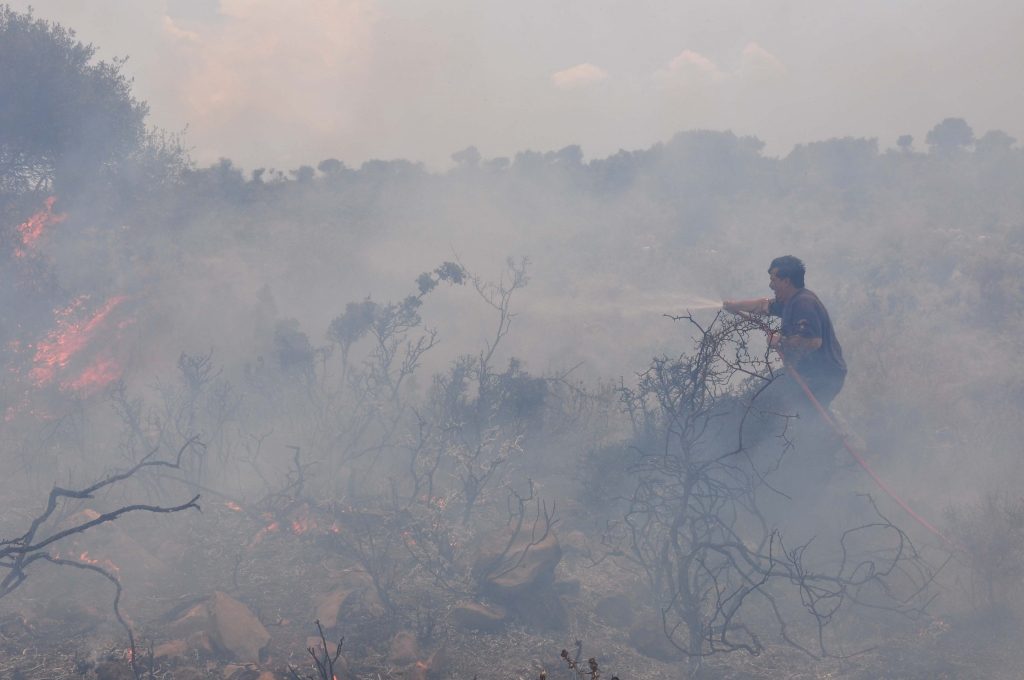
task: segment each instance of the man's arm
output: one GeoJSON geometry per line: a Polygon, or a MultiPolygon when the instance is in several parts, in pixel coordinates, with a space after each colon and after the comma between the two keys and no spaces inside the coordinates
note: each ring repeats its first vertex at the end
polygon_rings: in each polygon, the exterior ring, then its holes
{"type": "Polygon", "coordinates": [[[771,301],[768,297],[748,300],[729,300],[723,301],[723,309],[731,313],[736,314],[741,312],[762,315],[767,315],[769,312],[769,306],[771,301]]]}
{"type": "Polygon", "coordinates": [[[771,346],[781,351],[786,361],[792,365],[798,364],[804,357],[820,348],[823,343],[822,334],[823,330],[820,310],[813,304],[804,298],[794,302],[793,319],[788,330],[790,334],[775,336],[770,342],[771,346]]]}

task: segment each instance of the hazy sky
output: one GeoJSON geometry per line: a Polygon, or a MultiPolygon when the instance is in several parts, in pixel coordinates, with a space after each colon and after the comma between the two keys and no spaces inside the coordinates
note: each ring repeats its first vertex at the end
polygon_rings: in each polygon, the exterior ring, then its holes
{"type": "Polygon", "coordinates": [[[451,153],[474,144],[486,158],[580,144],[589,159],[649,145],[688,128],[728,129],[764,139],[768,153],[785,154],[795,144],[838,136],[876,136],[885,148],[900,134],[911,133],[921,148],[925,132],[946,116],[965,117],[978,134],[998,128],[1024,140],[1024,2],[941,0],[775,0],[394,0],[35,0],[10,4],[18,10],[32,4],[38,17],[60,21],[100,48],[101,59],[127,55],[137,95],[150,103],[153,123],[174,132],[187,128],[186,141],[201,164],[225,156],[248,168],[263,166],[289,169],[335,156],[353,167],[370,158],[407,158],[446,168],[451,153]]]}

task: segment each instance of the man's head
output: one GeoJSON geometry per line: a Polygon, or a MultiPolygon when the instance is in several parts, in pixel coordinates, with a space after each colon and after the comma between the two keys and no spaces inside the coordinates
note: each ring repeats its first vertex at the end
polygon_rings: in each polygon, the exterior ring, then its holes
{"type": "Polygon", "coordinates": [[[778,300],[783,303],[798,290],[804,287],[804,277],[806,269],[804,263],[797,257],[790,255],[774,258],[769,267],[770,287],[775,293],[778,300]]]}

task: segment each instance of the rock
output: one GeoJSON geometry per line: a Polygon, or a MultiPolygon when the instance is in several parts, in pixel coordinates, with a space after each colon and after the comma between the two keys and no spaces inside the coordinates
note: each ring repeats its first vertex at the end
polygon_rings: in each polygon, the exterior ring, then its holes
{"type": "MultiPolygon", "coordinates": [[[[307,636],[305,640],[305,648],[313,648],[319,654],[323,654],[324,643],[323,639],[318,635],[314,636],[307,636]]],[[[339,639],[333,639],[329,637],[326,640],[326,645],[328,653],[333,656],[333,655],[337,650],[339,639]]]]}
{"type": "Polygon", "coordinates": [[[569,620],[568,613],[562,600],[551,588],[521,592],[510,606],[517,618],[530,626],[546,630],[565,631],[568,627],[569,620]]]}
{"type": "Polygon", "coordinates": [[[351,568],[343,570],[327,570],[336,581],[337,585],[333,591],[316,602],[316,617],[325,629],[338,625],[339,619],[359,614],[373,618],[384,616],[386,609],[377,593],[371,576],[362,569],[351,568]],[[328,624],[333,620],[333,624],[328,624]]]}
{"type": "Polygon", "coordinates": [[[278,676],[271,672],[262,670],[250,664],[245,665],[235,664],[229,664],[222,670],[222,677],[226,680],[278,680],[278,676]]]}
{"type": "Polygon", "coordinates": [[[207,601],[211,623],[210,636],[216,646],[231,654],[237,660],[252,663],[259,663],[260,650],[268,644],[271,638],[270,634],[248,607],[223,592],[218,591],[207,601]]]}
{"type": "Polygon", "coordinates": [[[259,673],[256,669],[248,665],[232,664],[227,664],[222,671],[222,677],[226,680],[256,680],[259,673]]]}
{"type": "MultiPolygon", "coordinates": [[[[631,643],[641,653],[649,657],[668,662],[680,661],[685,655],[670,642],[665,632],[661,618],[657,616],[651,616],[643,619],[631,628],[629,634],[631,643]]],[[[685,634],[685,629],[680,629],[681,633],[685,634]]]]}
{"type": "MultiPolygon", "coordinates": [[[[377,592],[376,588],[370,587],[359,592],[358,602],[358,610],[367,616],[374,618],[378,618],[383,616],[387,613],[386,608],[377,592]]],[[[346,602],[346,609],[348,606],[348,602],[346,602]]]]}
{"type": "Polygon", "coordinates": [[[532,539],[530,530],[523,530],[513,539],[508,532],[498,536],[480,551],[473,568],[473,575],[481,585],[482,590],[508,607],[517,617],[528,624],[551,630],[564,630],[568,624],[568,614],[558,594],[553,588],[555,568],[562,557],[562,551],[557,537],[551,530],[541,539],[532,539]]]}
{"type": "Polygon", "coordinates": [[[206,631],[198,631],[187,638],[186,643],[190,652],[198,652],[203,654],[210,655],[214,653],[214,647],[209,635],[206,631]]]}
{"type": "Polygon", "coordinates": [[[399,666],[415,662],[420,658],[420,654],[418,642],[415,634],[410,631],[399,631],[391,641],[389,655],[389,661],[394,664],[399,666]]]}
{"type": "Polygon", "coordinates": [[[597,603],[595,609],[598,619],[609,625],[620,628],[629,628],[635,619],[631,597],[621,593],[617,593],[600,598],[597,603]]]}
{"type": "Polygon", "coordinates": [[[508,617],[507,611],[501,606],[491,606],[472,601],[464,601],[455,605],[451,612],[452,624],[457,628],[464,630],[477,630],[489,632],[499,631],[504,625],[508,617]]]}
{"type": "Polygon", "coordinates": [[[234,660],[246,663],[259,663],[259,651],[268,644],[271,636],[255,615],[245,605],[224,593],[217,591],[208,599],[193,606],[168,626],[167,631],[172,635],[184,638],[189,649],[210,653],[215,648],[229,655],[234,660]]]}
{"type": "Polygon", "coordinates": [[[171,657],[185,657],[188,653],[189,647],[186,641],[182,639],[179,639],[160,644],[153,649],[153,655],[154,659],[159,659],[171,657]]]}
{"type": "MultiPolygon", "coordinates": [[[[340,679],[348,677],[349,673],[349,668],[347,660],[344,655],[340,655],[334,663],[335,676],[340,679]]],[[[311,648],[315,650],[319,658],[323,659],[323,640],[318,636],[310,636],[306,638],[306,649],[311,648]]],[[[327,652],[332,658],[337,650],[337,640],[327,639],[327,652]]],[[[309,659],[307,654],[307,661],[309,659]]]]}
{"type": "Polygon", "coordinates": [[[316,608],[315,619],[319,621],[325,630],[333,628],[337,625],[339,616],[346,601],[355,592],[351,589],[347,588],[340,588],[333,591],[326,596],[322,598],[316,608]]]}
{"type": "Polygon", "coordinates": [[[209,628],[210,620],[209,610],[205,601],[191,606],[185,613],[180,616],[167,626],[164,632],[171,636],[178,637],[187,637],[199,631],[205,631],[209,628]]]}
{"type": "Polygon", "coordinates": [[[556,535],[551,530],[541,541],[532,542],[530,530],[522,530],[509,547],[510,536],[507,532],[499,536],[481,551],[473,567],[473,574],[485,591],[507,598],[513,598],[523,592],[552,581],[554,569],[562,557],[562,551],[556,535]]]}

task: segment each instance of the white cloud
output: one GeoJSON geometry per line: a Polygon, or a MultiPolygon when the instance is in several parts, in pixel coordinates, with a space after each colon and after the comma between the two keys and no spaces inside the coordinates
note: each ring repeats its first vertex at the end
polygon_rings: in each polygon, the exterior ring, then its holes
{"type": "Polygon", "coordinates": [[[717,82],[728,76],[709,58],[695,51],[687,49],[675,56],[666,67],[655,73],[655,79],[667,85],[695,85],[717,82]]]}
{"type": "Polygon", "coordinates": [[[789,73],[780,59],[763,48],[755,42],[749,42],[743,50],[740,57],[740,64],[736,75],[742,78],[767,79],[784,77],[789,73]]]}
{"type": "Polygon", "coordinates": [[[590,85],[608,79],[608,74],[604,70],[590,63],[582,63],[570,68],[559,71],[551,75],[551,81],[557,88],[564,89],[571,89],[590,85]]]}
{"type": "Polygon", "coordinates": [[[739,62],[736,70],[724,70],[708,57],[692,50],[685,50],[671,60],[668,65],[654,74],[656,80],[670,86],[697,86],[718,84],[725,85],[739,81],[766,80],[785,77],[788,71],[782,61],[755,42],[749,42],[739,54],[739,62]]]}
{"type": "Polygon", "coordinates": [[[185,141],[201,164],[226,156],[249,168],[264,165],[287,169],[334,155],[351,164],[373,157],[407,157],[444,167],[452,151],[474,144],[487,155],[507,155],[526,148],[556,148],[579,142],[591,157],[657,142],[688,127],[730,128],[763,136],[772,152],[786,152],[792,143],[852,134],[895,139],[901,133],[921,135],[946,115],[963,115],[977,129],[998,128],[1023,139],[1024,93],[1005,64],[1023,63],[1024,42],[1018,38],[1022,3],[988,2],[984,13],[965,2],[924,16],[915,3],[872,2],[854,13],[846,4],[794,0],[788,12],[763,1],[665,3],[659,12],[639,12],[629,3],[606,1],[575,3],[384,0],[88,0],[7,0],[15,9],[35,5],[37,16],[63,23],[100,48],[99,57],[131,56],[124,73],[135,78],[134,93],[151,105],[151,123],[174,131],[189,126],[185,141]],[[560,71],[582,53],[592,60],[560,71]]]}

